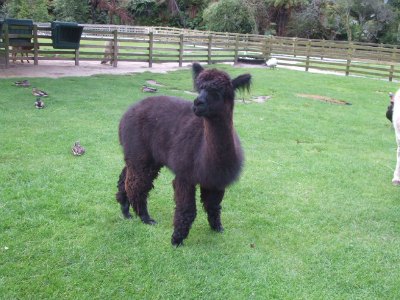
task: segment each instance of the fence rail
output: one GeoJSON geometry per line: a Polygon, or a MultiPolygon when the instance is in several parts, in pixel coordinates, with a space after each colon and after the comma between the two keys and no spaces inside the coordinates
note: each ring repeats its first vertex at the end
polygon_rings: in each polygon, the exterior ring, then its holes
{"type": "Polygon", "coordinates": [[[77,66],[82,61],[100,61],[104,59],[105,49],[105,43],[112,43],[115,47],[108,48],[109,60],[115,68],[122,61],[147,62],[150,68],[154,63],[175,62],[181,66],[185,62],[197,61],[211,64],[221,62],[237,62],[239,57],[267,59],[271,57],[276,57],[280,66],[293,67],[307,71],[314,70],[331,71],[349,75],[371,76],[391,80],[400,78],[400,50],[398,45],[319,40],[296,38],[271,37],[249,34],[240,34],[213,32],[162,27],[151,27],[84,24],[79,50],[67,50],[53,49],[52,44],[50,24],[36,23],[31,35],[11,34],[7,25],[3,25],[3,30],[0,42],[0,64],[9,67],[13,49],[10,45],[10,38],[28,38],[33,49],[27,50],[22,50],[36,65],[43,60],[72,60],[77,66]]]}

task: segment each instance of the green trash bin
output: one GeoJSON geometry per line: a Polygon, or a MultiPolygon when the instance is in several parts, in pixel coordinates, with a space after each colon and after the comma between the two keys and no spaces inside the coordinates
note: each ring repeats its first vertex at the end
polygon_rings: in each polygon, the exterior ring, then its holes
{"type": "Polygon", "coordinates": [[[52,40],[52,44],[54,49],[79,49],[81,36],[83,30],[83,26],[79,26],[77,23],[71,22],[67,22],[54,21],[51,22],[52,40]]]}
{"type": "MultiPolygon", "coordinates": [[[[4,24],[8,24],[8,30],[9,34],[23,34],[32,35],[33,29],[33,21],[30,19],[18,19],[8,18],[4,20],[4,24]]],[[[25,46],[31,44],[31,38],[10,38],[10,45],[13,46],[25,46]]]]}

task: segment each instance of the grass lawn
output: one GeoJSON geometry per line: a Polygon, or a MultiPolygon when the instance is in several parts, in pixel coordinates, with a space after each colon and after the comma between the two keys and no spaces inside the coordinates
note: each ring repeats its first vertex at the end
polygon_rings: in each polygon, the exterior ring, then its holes
{"type": "Polygon", "coordinates": [[[46,109],[36,110],[30,89],[12,86],[15,79],[0,79],[0,299],[344,299],[400,299],[400,189],[391,185],[396,149],[394,132],[385,116],[389,92],[397,90],[397,84],[378,80],[315,74],[286,70],[244,69],[221,66],[234,76],[249,71],[254,77],[251,96],[273,96],[266,103],[237,102],[235,110],[235,124],[246,154],[246,163],[240,181],[227,190],[223,203],[222,219],[225,229],[223,234],[211,232],[199,201],[197,218],[183,247],[173,248],[170,243],[174,205],[171,183],[173,176],[166,168],[161,173],[149,198],[149,211],[159,224],[147,227],[136,218],[128,221],[121,218],[119,206],[115,200],[116,184],[123,162],[117,131],[120,118],[129,105],[146,96],[139,88],[150,79],[163,83],[158,94],[178,95],[193,101],[194,96],[183,92],[192,90],[191,74],[188,69],[166,74],[143,74],[120,76],[95,76],[84,78],[31,78],[31,84],[51,94],[45,101],[46,109]],[[297,94],[317,95],[348,101],[353,105],[337,105],[297,96],[297,94]],[[75,158],[69,150],[77,139],[86,147],[86,155],[75,158]]]}

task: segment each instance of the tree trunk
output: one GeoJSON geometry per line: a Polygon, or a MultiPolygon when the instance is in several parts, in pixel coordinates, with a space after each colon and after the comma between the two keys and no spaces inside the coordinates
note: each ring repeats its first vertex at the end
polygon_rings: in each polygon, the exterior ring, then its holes
{"type": "Polygon", "coordinates": [[[280,36],[285,36],[288,22],[291,13],[291,9],[290,8],[288,9],[282,7],[278,10],[276,19],[277,29],[277,35],[280,36]]]}
{"type": "Polygon", "coordinates": [[[348,41],[352,41],[352,33],[350,25],[350,12],[346,14],[346,31],[348,39],[348,41]]]}

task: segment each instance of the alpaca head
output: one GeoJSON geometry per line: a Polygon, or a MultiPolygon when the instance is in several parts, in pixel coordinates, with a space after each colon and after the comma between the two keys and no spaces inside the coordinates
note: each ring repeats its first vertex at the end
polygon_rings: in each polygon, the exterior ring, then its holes
{"type": "Polygon", "coordinates": [[[193,70],[194,85],[199,95],[195,100],[193,106],[193,111],[197,116],[210,118],[222,115],[226,115],[227,111],[232,113],[234,102],[235,89],[249,89],[251,81],[251,74],[243,74],[232,80],[230,78],[228,74],[220,70],[212,69],[205,70],[200,64],[194,63],[192,68],[193,70]]]}

